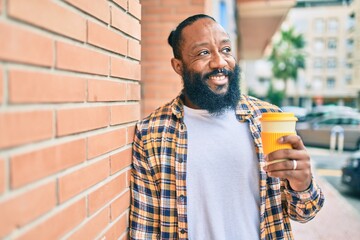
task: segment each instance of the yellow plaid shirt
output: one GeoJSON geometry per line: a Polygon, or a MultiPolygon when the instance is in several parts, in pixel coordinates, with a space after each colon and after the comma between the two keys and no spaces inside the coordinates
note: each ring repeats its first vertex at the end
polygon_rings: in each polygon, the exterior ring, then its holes
{"type": "MultiPolygon", "coordinates": [[[[188,239],[187,231],[186,192],[187,133],[186,127],[183,121],[183,103],[182,96],[178,95],[173,101],[158,109],[148,117],[138,123],[135,134],[133,148],[133,158],[131,182],[130,239],[188,239]]],[[[296,221],[305,222],[313,218],[323,205],[324,197],[318,185],[313,181],[309,189],[303,192],[295,192],[290,189],[287,181],[269,177],[263,169],[265,163],[260,135],[261,127],[259,119],[263,112],[276,112],[281,111],[275,106],[248,96],[242,95],[236,110],[237,119],[241,122],[247,121],[251,132],[259,161],[260,191],[260,234],[259,239],[293,239],[289,218],[296,221]]],[[[235,229],[238,223],[231,223],[235,229]]]]}

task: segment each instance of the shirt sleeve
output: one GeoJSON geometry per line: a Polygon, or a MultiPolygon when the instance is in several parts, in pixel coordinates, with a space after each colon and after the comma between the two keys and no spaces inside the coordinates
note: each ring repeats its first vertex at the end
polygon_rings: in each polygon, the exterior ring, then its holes
{"type": "Polygon", "coordinates": [[[130,183],[131,198],[129,231],[130,239],[158,239],[159,233],[159,201],[157,194],[156,185],[151,172],[144,149],[143,142],[141,138],[141,133],[137,125],[135,132],[133,147],[133,158],[130,183]]]}
{"type": "Polygon", "coordinates": [[[283,203],[287,206],[284,207],[292,220],[304,223],[314,218],[317,213],[322,207],[324,203],[324,196],[322,190],[319,188],[314,179],[312,181],[308,189],[304,191],[298,192],[291,189],[290,185],[287,180],[283,180],[282,182],[284,189],[285,202],[283,203]]]}

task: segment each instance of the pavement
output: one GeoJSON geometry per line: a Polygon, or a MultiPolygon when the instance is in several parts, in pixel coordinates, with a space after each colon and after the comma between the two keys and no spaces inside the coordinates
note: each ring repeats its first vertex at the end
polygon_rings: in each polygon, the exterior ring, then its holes
{"type": "MultiPolygon", "coordinates": [[[[335,188],[322,177],[315,172],[313,167],[314,176],[318,184],[324,192],[325,198],[325,202],[323,207],[314,219],[306,223],[300,223],[292,221],[292,227],[295,240],[360,240],[360,213],[351,205],[345,199],[335,188]]],[[[312,157],[321,154],[323,158],[327,154],[330,156],[329,150],[310,150],[309,152],[312,157]]]]}

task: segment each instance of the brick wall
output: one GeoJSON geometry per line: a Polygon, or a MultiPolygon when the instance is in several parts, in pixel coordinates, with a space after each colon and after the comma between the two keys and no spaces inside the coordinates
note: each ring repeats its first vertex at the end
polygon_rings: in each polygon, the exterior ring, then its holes
{"type": "Polygon", "coordinates": [[[173,57],[171,47],[167,44],[167,39],[171,30],[175,28],[179,22],[194,14],[207,12],[210,4],[211,0],[141,0],[143,12],[142,19],[142,67],[141,72],[142,84],[142,116],[145,116],[158,107],[169,101],[179,93],[182,87],[181,78],[172,70],[170,59],[173,57]]]}
{"type": "Polygon", "coordinates": [[[138,0],[0,0],[0,239],[95,239],[126,239],[129,201],[129,174],[131,159],[131,145],[135,122],[140,118],[140,69],[141,7],[138,0]]]}

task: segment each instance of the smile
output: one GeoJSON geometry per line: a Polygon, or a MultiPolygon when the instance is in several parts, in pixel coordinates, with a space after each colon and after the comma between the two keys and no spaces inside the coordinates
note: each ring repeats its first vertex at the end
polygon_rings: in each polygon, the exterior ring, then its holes
{"type": "Polygon", "coordinates": [[[228,82],[228,78],[227,75],[221,74],[215,74],[217,75],[213,75],[208,78],[211,83],[217,85],[223,85],[227,83],[228,82]]]}

